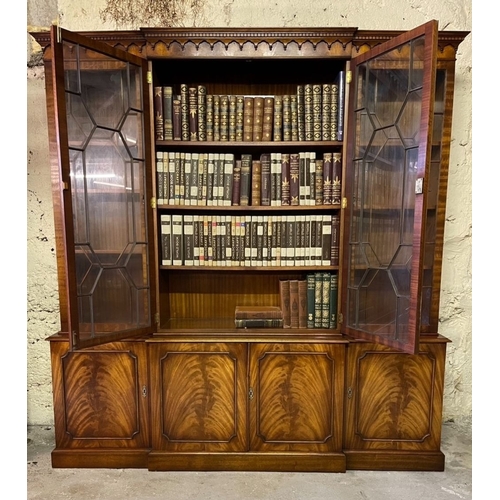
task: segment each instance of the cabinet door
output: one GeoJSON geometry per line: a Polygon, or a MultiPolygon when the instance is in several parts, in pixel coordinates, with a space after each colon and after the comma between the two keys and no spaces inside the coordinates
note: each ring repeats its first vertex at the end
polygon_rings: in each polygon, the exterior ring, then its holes
{"type": "Polygon", "coordinates": [[[348,348],[346,378],[346,410],[344,447],[347,457],[348,468],[386,469],[391,470],[404,469],[441,470],[444,465],[444,457],[440,451],[442,406],[446,342],[422,343],[420,353],[413,355],[399,352],[381,345],[364,343],[351,343],[348,348]]]}
{"type": "Polygon", "coordinates": [[[250,444],[252,451],[325,452],[334,452],[341,451],[341,440],[343,411],[344,354],[346,346],[333,344],[252,344],[250,361],[250,444]]]}
{"type": "Polygon", "coordinates": [[[142,342],[124,342],[110,343],[104,348],[89,348],[83,351],[68,351],[68,342],[52,341],[51,348],[56,447],[52,456],[54,467],[80,467],[91,466],[124,467],[145,466],[149,447],[148,371],[146,345],[142,342]]]}
{"type": "Polygon", "coordinates": [[[344,331],[354,337],[370,340],[411,353],[418,352],[423,271],[426,209],[435,88],[437,37],[437,22],[432,21],[352,60],[354,89],[350,94],[350,109],[353,114],[349,121],[348,164],[346,179],[347,205],[344,268],[347,272],[343,280],[344,331]]]}
{"type": "Polygon", "coordinates": [[[155,451],[179,452],[226,451],[245,451],[247,447],[247,418],[246,409],[247,387],[247,344],[231,343],[208,343],[150,343],[151,355],[151,368],[153,399],[152,404],[152,425],[153,447],[155,451]]]}
{"type": "Polygon", "coordinates": [[[49,99],[49,121],[55,125],[51,137],[51,155],[56,182],[54,201],[59,221],[58,250],[63,256],[59,261],[65,269],[58,269],[65,276],[61,282],[67,295],[65,302],[67,308],[64,312],[72,349],[95,345],[151,331],[152,279],[149,266],[154,254],[148,241],[152,225],[146,202],[151,191],[149,147],[150,139],[146,76],[147,70],[146,60],[65,30],[58,30],[52,29],[51,87],[54,95],[49,99]]]}

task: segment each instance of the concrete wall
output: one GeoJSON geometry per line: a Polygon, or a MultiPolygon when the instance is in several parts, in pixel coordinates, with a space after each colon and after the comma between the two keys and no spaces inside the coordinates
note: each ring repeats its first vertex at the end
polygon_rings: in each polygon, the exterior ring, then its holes
{"type": "MultiPolygon", "coordinates": [[[[363,29],[411,29],[431,19],[437,19],[441,30],[472,30],[472,0],[357,0],[316,0],[310,3],[299,0],[151,0],[28,0],[27,31],[48,28],[57,17],[61,26],[70,30],[134,29],[143,26],[161,26],[258,27],[319,27],[323,26],[356,27],[363,29]]],[[[472,414],[472,293],[471,289],[472,181],[471,135],[472,119],[472,34],[458,47],[455,103],[451,153],[440,316],[440,333],[451,339],[447,359],[444,404],[444,419],[470,423],[472,414]]],[[[27,102],[27,176],[28,311],[27,332],[27,423],[35,425],[53,424],[49,344],[44,340],[58,329],[59,319],[49,163],[44,88],[44,72],[39,62],[39,47],[28,35],[27,102]]]]}

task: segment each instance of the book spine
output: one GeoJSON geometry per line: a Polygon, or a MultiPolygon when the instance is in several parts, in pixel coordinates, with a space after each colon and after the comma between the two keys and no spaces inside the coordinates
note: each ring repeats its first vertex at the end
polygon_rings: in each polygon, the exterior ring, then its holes
{"type": "Polygon", "coordinates": [[[306,156],[309,154],[305,152],[300,152],[299,155],[299,205],[306,205],[306,179],[308,179],[308,176],[306,176],[306,156]]]}
{"type": "Polygon", "coordinates": [[[182,141],[182,126],[181,99],[179,95],[175,95],[173,99],[173,141],[182,141]]]}
{"type": "Polygon", "coordinates": [[[297,95],[293,93],[290,97],[290,111],[291,133],[291,141],[298,141],[298,112],[297,95]]]}
{"type": "Polygon", "coordinates": [[[322,135],[322,88],[320,84],[313,84],[313,141],[321,141],[322,135]]]}
{"type": "Polygon", "coordinates": [[[314,312],[314,328],[322,328],[322,297],[323,299],[322,290],[322,284],[321,273],[314,273],[314,299],[315,303],[314,312]]]}
{"type": "Polygon", "coordinates": [[[330,273],[324,272],[321,275],[322,290],[321,324],[321,328],[329,328],[330,322],[330,287],[331,289],[330,281],[331,283],[330,273]]]}
{"type": "Polygon", "coordinates": [[[191,188],[192,158],[192,154],[187,152],[184,155],[184,177],[183,175],[184,183],[184,195],[183,199],[184,201],[184,205],[191,205],[191,188]]]}
{"type": "Polygon", "coordinates": [[[247,206],[250,204],[251,194],[251,187],[252,155],[248,154],[241,154],[241,175],[240,198],[240,206],[247,206]]]}
{"type": "Polygon", "coordinates": [[[206,141],[214,141],[214,102],[212,94],[206,94],[206,120],[205,118],[206,125],[206,141]]]}
{"type": "Polygon", "coordinates": [[[297,125],[298,141],[305,142],[305,113],[304,90],[304,85],[297,85],[297,125]]]}
{"type": "Polygon", "coordinates": [[[291,111],[291,101],[290,96],[291,95],[287,94],[283,96],[283,105],[282,103],[283,109],[282,113],[283,119],[282,117],[283,123],[283,141],[292,141],[292,134],[291,111]]]}
{"type": "Polygon", "coordinates": [[[172,264],[171,238],[172,236],[172,222],[171,215],[167,214],[162,214],[160,218],[161,222],[161,235],[162,261],[162,265],[167,266],[172,264]]]}
{"type": "Polygon", "coordinates": [[[172,217],[172,264],[179,266],[183,264],[183,215],[174,214],[172,217]]]}
{"type": "Polygon", "coordinates": [[[244,120],[243,137],[244,141],[251,142],[253,139],[253,127],[254,105],[254,98],[250,96],[244,96],[244,120]]]}
{"type": "Polygon", "coordinates": [[[261,206],[271,206],[271,155],[268,153],[264,153],[260,155],[261,169],[261,206]]]}
{"type": "Polygon", "coordinates": [[[164,168],[165,170],[164,161],[164,157],[163,152],[157,150],[156,155],[156,181],[157,203],[159,206],[165,203],[165,199],[166,197],[164,193],[164,168]]]}
{"type": "Polygon", "coordinates": [[[229,140],[229,95],[221,95],[220,98],[220,142],[228,142],[229,140]]]}
{"type": "Polygon", "coordinates": [[[339,266],[339,256],[340,234],[340,216],[337,214],[333,214],[331,217],[331,253],[330,257],[332,266],[339,266]]]}
{"type": "Polygon", "coordinates": [[[212,226],[208,216],[204,215],[202,218],[203,231],[202,232],[203,256],[203,266],[209,266],[209,248],[210,244],[209,231],[209,226],[212,226]]]}
{"type": "Polygon", "coordinates": [[[332,160],[332,153],[324,153],[323,156],[323,204],[328,205],[332,205],[332,167],[333,169],[332,160]]]}
{"type": "Polygon", "coordinates": [[[339,152],[337,152],[332,154],[332,204],[341,204],[342,176],[342,154],[339,152]]]}
{"type": "Polygon", "coordinates": [[[213,95],[213,140],[217,142],[220,141],[220,95],[213,95]]]}
{"type": "Polygon", "coordinates": [[[296,215],[289,215],[285,217],[286,223],[286,259],[285,264],[288,266],[295,266],[296,236],[296,215]]]}
{"type": "Polygon", "coordinates": [[[259,245],[258,222],[257,216],[251,216],[250,231],[250,247],[251,251],[250,254],[251,258],[250,261],[250,265],[255,267],[259,264],[257,262],[259,245]]]}
{"type": "Polygon", "coordinates": [[[307,190],[306,196],[307,194],[308,205],[315,206],[316,192],[316,152],[310,152],[308,160],[308,177],[309,175],[307,190]]]}
{"type": "Polygon", "coordinates": [[[290,206],[299,206],[300,182],[300,162],[298,153],[290,153],[290,206]]]}
{"type": "Polygon", "coordinates": [[[264,237],[265,233],[264,228],[264,220],[263,216],[256,216],[257,226],[257,238],[255,248],[256,246],[256,253],[255,266],[263,266],[264,256],[265,241],[264,237]]]}
{"type": "Polygon", "coordinates": [[[315,205],[323,205],[323,159],[318,159],[318,157],[315,161],[315,205]]]}
{"type": "Polygon", "coordinates": [[[215,162],[214,153],[209,153],[207,163],[207,186],[206,190],[207,202],[207,206],[214,206],[214,180],[215,162]]]}
{"type": "Polygon", "coordinates": [[[298,280],[290,280],[290,298],[291,320],[291,328],[299,328],[299,311],[300,307],[299,290],[299,284],[298,280]]]}
{"type": "Polygon", "coordinates": [[[170,86],[163,86],[163,109],[164,131],[164,140],[173,140],[173,88],[170,86]]]}
{"type": "Polygon", "coordinates": [[[206,87],[203,85],[198,85],[197,90],[198,98],[197,102],[198,106],[197,110],[198,112],[198,120],[197,135],[198,141],[207,141],[206,120],[206,87]]]}
{"type": "Polygon", "coordinates": [[[197,204],[201,206],[206,206],[207,202],[207,187],[208,165],[208,153],[200,153],[199,165],[198,170],[198,197],[197,204]]]}
{"type": "Polygon", "coordinates": [[[252,237],[251,233],[252,229],[252,219],[250,215],[246,215],[244,222],[242,219],[242,233],[244,237],[244,263],[245,267],[251,266],[251,249],[252,251],[251,243],[252,237]]]}
{"type": "Polygon", "coordinates": [[[232,253],[233,249],[232,244],[232,216],[226,215],[222,217],[223,239],[223,248],[225,249],[225,253],[223,256],[223,263],[227,266],[231,266],[232,262],[232,253]]]}
{"type": "Polygon", "coordinates": [[[307,298],[307,320],[306,324],[307,328],[314,328],[315,304],[315,273],[308,273],[306,277],[307,287],[307,292],[306,290],[307,298]]]}
{"type": "Polygon", "coordinates": [[[181,109],[181,135],[182,141],[190,141],[190,132],[189,109],[189,92],[187,84],[180,84],[181,109]]]}
{"type": "Polygon", "coordinates": [[[313,120],[313,88],[312,84],[304,84],[304,110],[305,132],[305,141],[313,141],[314,137],[313,120]]]}
{"type": "Polygon", "coordinates": [[[240,206],[240,199],[241,177],[241,160],[235,160],[233,171],[232,191],[231,196],[231,205],[236,206],[240,206]]]}
{"type": "Polygon", "coordinates": [[[198,115],[198,91],[197,87],[188,87],[188,97],[189,119],[189,141],[198,141],[198,122],[199,124],[198,115]]]}
{"type": "Polygon", "coordinates": [[[338,126],[337,127],[338,117],[338,84],[334,82],[331,86],[331,111],[330,118],[331,140],[336,142],[337,138],[338,126]]]}
{"type": "Polygon", "coordinates": [[[265,97],[264,100],[263,116],[262,135],[262,141],[273,141],[274,116],[274,97],[265,97]]]}
{"type": "Polygon", "coordinates": [[[175,173],[175,153],[170,153],[168,159],[168,196],[167,200],[169,205],[175,205],[175,184],[176,180],[175,173]]]}
{"type": "Polygon", "coordinates": [[[344,123],[345,91],[345,82],[346,74],[343,70],[339,72],[338,83],[338,97],[337,132],[337,141],[343,141],[344,137],[344,123]]]}
{"type": "Polygon", "coordinates": [[[190,191],[190,205],[198,205],[199,178],[199,169],[200,165],[199,163],[200,157],[200,153],[191,153],[191,168],[190,191]]]}
{"type": "Polygon", "coordinates": [[[261,171],[262,169],[260,160],[252,160],[251,181],[251,206],[261,206],[261,171]]]}
{"type": "Polygon", "coordinates": [[[291,202],[290,193],[290,153],[282,153],[281,156],[281,206],[290,206],[291,202]]]}
{"type": "Polygon", "coordinates": [[[234,154],[230,153],[226,153],[224,159],[224,172],[223,185],[222,206],[231,206],[232,196],[233,181],[234,159],[234,154]]]}
{"type": "Polygon", "coordinates": [[[199,215],[193,215],[193,265],[198,266],[200,265],[200,227],[199,223],[200,217],[199,215]]]}
{"type": "Polygon", "coordinates": [[[236,95],[236,135],[235,140],[239,142],[243,141],[244,137],[243,133],[244,127],[244,95],[236,95]]]}
{"type": "Polygon", "coordinates": [[[229,95],[228,100],[229,100],[228,123],[228,139],[231,143],[236,141],[236,118],[237,114],[236,110],[237,106],[237,99],[236,95],[229,95]]]}
{"type": "Polygon", "coordinates": [[[154,86],[154,98],[153,100],[155,117],[154,121],[155,125],[155,140],[164,140],[164,121],[163,98],[162,86],[154,86]]]}
{"type": "Polygon", "coordinates": [[[298,323],[299,328],[307,328],[307,280],[299,280],[298,283],[299,305],[298,323]]]}
{"type": "Polygon", "coordinates": [[[322,140],[327,141],[331,140],[331,125],[330,121],[331,117],[331,84],[326,84],[326,83],[322,85],[322,113],[321,117],[322,121],[322,140]]]}
{"type": "Polygon", "coordinates": [[[291,328],[291,319],[290,296],[290,280],[279,280],[280,305],[281,309],[283,313],[283,328],[291,328]]]}
{"type": "Polygon", "coordinates": [[[332,245],[331,241],[332,231],[332,214],[325,214],[322,218],[322,244],[321,246],[322,250],[321,265],[326,266],[331,266],[331,249],[332,245]]]}
{"type": "Polygon", "coordinates": [[[279,142],[283,140],[282,130],[283,110],[283,97],[278,95],[274,99],[274,110],[273,139],[275,142],[279,142]]]}
{"type": "Polygon", "coordinates": [[[283,319],[265,319],[261,318],[259,319],[235,319],[235,327],[238,328],[283,328],[283,319]]]}
{"type": "Polygon", "coordinates": [[[183,257],[184,265],[189,266],[194,266],[194,221],[192,215],[183,215],[183,257]]]}
{"type": "Polygon", "coordinates": [[[330,289],[329,312],[329,328],[333,329],[337,329],[337,318],[338,296],[338,273],[332,273],[330,277],[330,289]]]}
{"type": "Polygon", "coordinates": [[[261,142],[263,139],[263,125],[264,103],[264,98],[257,95],[254,99],[253,129],[252,140],[255,142],[261,142]]]}

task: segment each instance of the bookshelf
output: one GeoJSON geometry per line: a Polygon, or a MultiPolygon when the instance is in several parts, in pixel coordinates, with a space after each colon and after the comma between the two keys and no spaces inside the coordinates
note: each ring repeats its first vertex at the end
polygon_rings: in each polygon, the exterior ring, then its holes
{"type": "Polygon", "coordinates": [[[54,467],[140,467],[152,470],[254,470],[343,472],[349,469],[392,470],[443,470],[445,458],[440,449],[442,403],[447,340],[438,333],[439,296],[456,51],[466,32],[438,32],[436,22],[430,22],[409,32],[365,31],[357,28],[229,29],[145,28],[134,31],[72,33],[54,28],[50,33],[31,33],[44,50],[62,327],[50,337],[56,441],[51,460],[54,467]],[[251,324],[234,316],[237,307],[279,309],[284,317],[251,324]]]}

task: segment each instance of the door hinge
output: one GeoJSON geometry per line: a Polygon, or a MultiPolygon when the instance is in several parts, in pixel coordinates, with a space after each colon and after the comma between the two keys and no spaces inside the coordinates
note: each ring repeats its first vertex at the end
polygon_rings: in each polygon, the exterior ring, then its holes
{"type": "Polygon", "coordinates": [[[147,83],[150,84],[151,84],[153,80],[152,76],[152,72],[151,71],[147,71],[147,83]]]}
{"type": "Polygon", "coordinates": [[[343,314],[341,313],[339,313],[338,318],[338,324],[343,324],[343,314]]]}
{"type": "Polygon", "coordinates": [[[154,197],[152,197],[150,201],[150,205],[152,209],[156,209],[156,198],[154,197]]]}
{"type": "Polygon", "coordinates": [[[341,208],[344,209],[347,207],[347,198],[345,197],[342,198],[342,203],[341,208]]]}
{"type": "Polygon", "coordinates": [[[352,70],[351,72],[350,70],[346,72],[346,83],[349,84],[351,83],[352,79],[352,70]]]}

